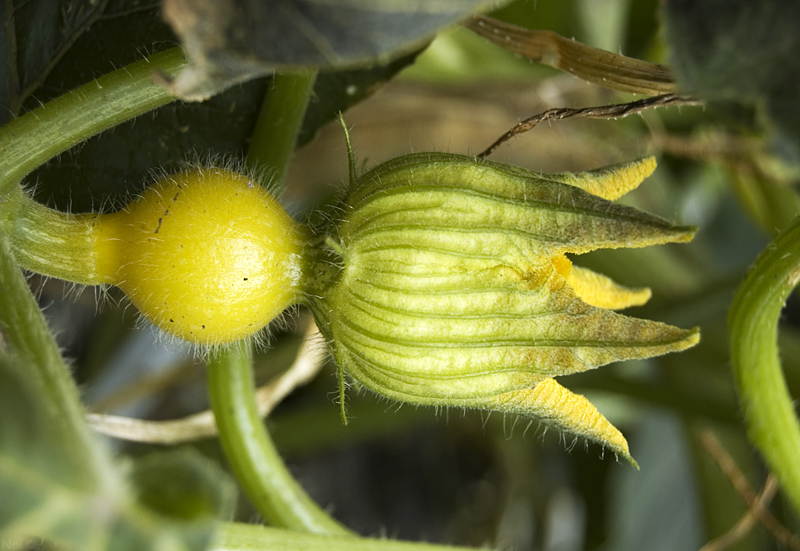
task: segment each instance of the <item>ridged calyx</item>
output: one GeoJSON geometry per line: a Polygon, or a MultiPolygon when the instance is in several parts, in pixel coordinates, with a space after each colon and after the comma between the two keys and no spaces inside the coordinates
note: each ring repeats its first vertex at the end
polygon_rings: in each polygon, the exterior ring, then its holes
{"type": "Polygon", "coordinates": [[[633,462],[625,438],[583,397],[560,386],[553,377],[588,370],[615,361],[650,357],[689,348],[699,341],[699,330],[684,330],[658,322],[624,316],[612,310],[645,303],[651,295],[649,289],[628,289],[595,272],[573,266],[566,256],[603,248],[636,247],[691,240],[695,230],[611,201],[635,187],[656,168],[651,157],[586,173],[543,174],[463,156],[431,153],[406,155],[381,165],[357,178],[345,203],[343,219],[329,239],[332,268],[321,270],[319,289],[310,300],[320,328],[330,342],[338,365],[355,380],[383,396],[415,404],[476,408],[521,414],[598,442],[633,462]]]}

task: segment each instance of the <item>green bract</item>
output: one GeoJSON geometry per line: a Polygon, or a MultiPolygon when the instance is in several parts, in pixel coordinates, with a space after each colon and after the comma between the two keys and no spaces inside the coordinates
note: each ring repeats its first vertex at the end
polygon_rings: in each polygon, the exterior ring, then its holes
{"type": "Polygon", "coordinates": [[[414,404],[469,407],[523,414],[601,443],[630,459],[626,440],[588,401],[558,385],[552,377],[588,370],[614,361],[650,357],[690,347],[699,341],[698,330],[687,331],[653,321],[627,317],[608,309],[640,304],[649,298],[649,289],[627,289],[585,269],[574,269],[564,253],[583,253],[600,248],[633,247],[691,240],[695,228],[677,226],[663,219],[608,201],[635,187],[656,166],[652,158],[587,173],[546,175],[463,156],[427,153],[404,156],[386,163],[357,178],[346,201],[344,218],[329,241],[332,256],[310,301],[321,330],[330,342],[338,365],[358,382],[380,394],[414,404]]]}

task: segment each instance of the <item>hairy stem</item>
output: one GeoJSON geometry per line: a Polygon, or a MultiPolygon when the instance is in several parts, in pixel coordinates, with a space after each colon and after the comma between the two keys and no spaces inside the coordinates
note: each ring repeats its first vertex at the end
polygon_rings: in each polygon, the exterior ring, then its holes
{"type": "Polygon", "coordinates": [[[242,341],[215,356],[208,364],[208,384],[211,406],[216,418],[221,443],[233,470],[248,496],[262,516],[273,525],[290,529],[323,534],[348,534],[350,533],[316,505],[292,476],[281,459],[257,411],[254,394],[251,344],[247,341],[242,341]]]}
{"type": "Polygon", "coordinates": [[[96,134],[174,100],[163,87],[153,82],[153,75],[160,72],[170,75],[177,73],[186,63],[181,48],[173,48],[105,75],[49,102],[0,128],[0,194],[0,198],[26,175],[53,157],[96,134]]]}
{"type": "Polygon", "coordinates": [[[266,549],[274,551],[295,551],[299,550],[310,551],[475,551],[469,548],[413,542],[404,542],[390,539],[356,538],[333,535],[329,536],[305,533],[256,525],[233,523],[225,523],[221,527],[215,542],[211,547],[211,551],[256,551],[266,549]]]}
{"type": "Polygon", "coordinates": [[[247,157],[247,162],[252,165],[268,169],[275,182],[282,182],[296,143],[296,138],[301,128],[308,102],[316,77],[315,70],[290,73],[279,73],[273,77],[270,90],[266,96],[253,132],[247,157]]]}
{"type": "Polygon", "coordinates": [[[800,280],[800,217],[770,244],[757,260],[737,292],[729,315],[731,358],[750,438],[762,453],[770,467],[778,477],[795,510],[800,512],[800,427],[782,371],[779,357],[777,328],[780,314],[786,300],[800,280]]]}
{"type": "Polygon", "coordinates": [[[0,201],[0,230],[8,237],[11,251],[20,266],[33,272],[85,285],[96,285],[110,282],[98,271],[98,256],[96,250],[96,237],[94,229],[97,214],[70,214],[51,209],[37,202],[18,187],[0,201]]]}

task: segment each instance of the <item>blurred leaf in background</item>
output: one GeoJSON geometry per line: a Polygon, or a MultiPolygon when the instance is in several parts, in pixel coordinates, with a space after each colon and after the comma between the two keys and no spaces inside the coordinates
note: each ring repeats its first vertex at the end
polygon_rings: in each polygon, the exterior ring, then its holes
{"type": "Polygon", "coordinates": [[[168,548],[200,551],[208,546],[213,535],[215,518],[230,518],[235,492],[231,480],[211,462],[192,450],[178,450],[151,455],[108,473],[87,472],[89,465],[75,462],[74,446],[81,444],[65,440],[66,432],[59,430],[58,412],[28,380],[13,358],[0,353],[0,504],[0,535],[5,546],[17,542],[21,546],[47,541],[56,546],[97,551],[108,549],[125,550],[168,548]]]}
{"type": "Polygon", "coordinates": [[[753,122],[770,131],[775,152],[791,163],[800,164],[800,104],[795,96],[800,83],[800,36],[797,32],[797,24],[800,19],[800,4],[792,0],[766,0],[758,2],[715,0],[670,0],[664,3],[664,17],[671,61],[683,89],[720,106],[735,121],[744,125],[753,122]],[[756,121],[748,121],[748,110],[756,110],[756,121]]]}

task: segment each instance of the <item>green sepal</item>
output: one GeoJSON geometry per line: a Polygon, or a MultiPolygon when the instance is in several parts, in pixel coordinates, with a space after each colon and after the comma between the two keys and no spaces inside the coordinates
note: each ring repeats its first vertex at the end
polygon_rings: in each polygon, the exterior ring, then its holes
{"type": "MultiPolygon", "coordinates": [[[[343,245],[348,249],[354,246],[368,250],[389,245],[476,254],[486,250],[525,256],[583,253],[602,248],[632,248],[671,242],[685,242],[691,240],[697,228],[677,225],[662,218],[614,203],[585,191],[576,185],[579,175],[545,175],[506,165],[465,156],[441,153],[420,153],[403,156],[378,166],[360,177],[346,204],[347,218],[339,229],[343,245]]],[[[607,170],[586,173],[590,183],[609,178],[607,170]]]]}

